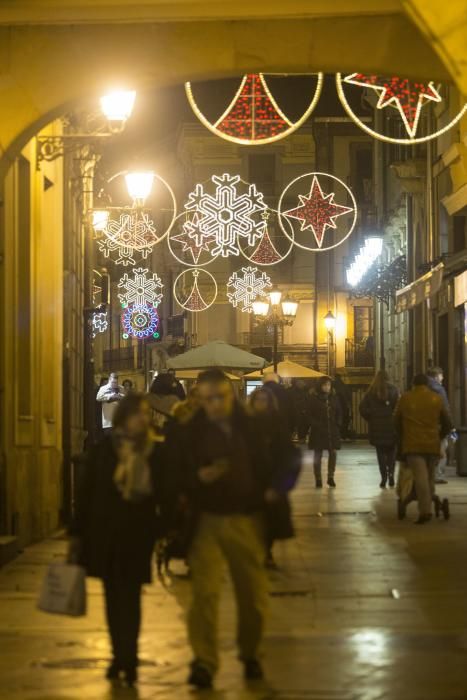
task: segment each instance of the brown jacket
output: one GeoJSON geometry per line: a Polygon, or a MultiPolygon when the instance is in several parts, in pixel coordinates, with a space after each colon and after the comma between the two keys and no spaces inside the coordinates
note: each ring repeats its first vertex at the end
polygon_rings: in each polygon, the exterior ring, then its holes
{"type": "Polygon", "coordinates": [[[394,415],[399,442],[399,450],[402,457],[408,454],[423,454],[439,456],[441,447],[441,439],[447,435],[453,428],[451,420],[440,395],[435,393],[427,386],[422,385],[414,387],[409,391],[403,394],[396,407],[394,415]]]}

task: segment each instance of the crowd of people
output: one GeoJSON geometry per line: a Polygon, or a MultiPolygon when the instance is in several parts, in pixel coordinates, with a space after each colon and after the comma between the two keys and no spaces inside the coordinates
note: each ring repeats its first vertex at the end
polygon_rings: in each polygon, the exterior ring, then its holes
{"type": "MultiPolygon", "coordinates": [[[[219,664],[217,624],[224,565],[228,568],[237,605],[237,645],[246,680],[263,678],[260,653],[268,607],[267,562],[271,560],[274,541],[294,536],[289,494],[300,476],[302,451],[296,443],[306,441],[313,452],[315,487],[321,490],[323,453],[327,452],[327,485],[334,490],[337,455],[343,436],[348,437],[351,412],[328,376],[322,376],[310,391],[302,381],[287,390],[276,373],[265,374],[263,385],[252,392],[246,403],[239,400],[229,379],[220,369],[202,371],[188,397],[173,373],[159,374],[147,394],[136,393],[131,386],[120,386],[115,373],[100,387],[96,400],[102,405],[103,438],[88,450],[74,521],[71,525],[69,559],[84,566],[87,574],[103,580],[107,620],[114,658],[106,672],[109,681],[122,677],[130,687],[137,681],[138,651],[142,585],[151,581],[152,561],[156,540],[163,544],[168,555],[184,559],[189,567],[192,599],[187,621],[189,641],[193,655],[188,682],[198,689],[211,687],[219,664]]],[[[401,396],[384,371],[378,372],[358,408],[368,424],[370,443],[375,446],[382,487],[395,487],[395,460],[403,460],[413,474],[419,506],[418,524],[430,521],[435,478],[445,439],[453,428],[440,368],[434,368],[429,375],[417,375],[410,390],[401,396]]]]}

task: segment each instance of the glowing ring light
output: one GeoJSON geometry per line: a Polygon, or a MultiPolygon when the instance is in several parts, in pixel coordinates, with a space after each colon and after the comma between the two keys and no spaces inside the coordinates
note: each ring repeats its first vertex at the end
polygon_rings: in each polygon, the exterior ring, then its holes
{"type": "MultiPolygon", "coordinates": [[[[453,127],[463,116],[467,110],[467,102],[453,119],[445,126],[434,133],[421,137],[398,138],[387,136],[376,131],[363,122],[353,111],[346,97],[343,86],[345,80],[340,73],[336,73],[336,83],[338,95],[342,105],[349,116],[361,129],[373,137],[386,142],[407,145],[427,142],[440,136],[453,127]]],[[[389,103],[388,102],[378,107],[379,111],[389,103]]],[[[438,102],[441,101],[437,99],[434,101],[438,102]]]]}
{"type": "Polygon", "coordinates": [[[318,172],[312,172],[299,176],[290,182],[283,191],[280,197],[278,207],[279,215],[279,222],[283,231],[288,238],[292,240],[289,234],[284,226],[283,219],[289,220],[291,218],[302,220],[301,229],[302,232],[308,229],[314,234],[316,242],[316,247],[307,246],[297,241],[296,235],[293,243],[300,248],[313,252],[322,252],[336,248],[344,242],[352,233],[355,227],[358,213],[356,200],[350,188],[341,180],[335,176],[328,173],[318,172]],[[327,222],[322,225],[321,231],[315,231],[311,224],[304,225],[307,221],[296,215],[291,215],[292,209],[286,212],[282,211],[283,201],[291,187],[296,183],[306,178],[311,178],[311,186],[306,193],[298,196],[300,204],[295,209],[305,208],[305,201],[310,201],[316,186],[319,195],[322,201],[333,207],[336,213],[332,214],[328,212],[327,222]],[[325,232],[327,228],[337,229],[337,225],[334,220],[342,215],[351,213],[353,211],[352,221],[348,231],[339,242],[329,246],[323,246],[325,232]],[[352,202],[353,207],[348,207],[334,202],[335,192],[323,192],[319,178],[328,178],[340,184],[346,191],[350,197],[352,202]],[[347,211],[339,212],[339,208],[347,211]]]}
{"type": "MultiPolygon", "coordinates": [[[[176,218],[172,230],[167,237],[167,241],[170,253],[179,263],[187,267],[205,267],[217,259],[220,253],[213,255],[210,253],[209,248],[210,242],[206,243],[207,249],[204,245],[200,246],[196,246],[194,240],[190,248],[190,241],[188,240],[185,248],[182,252],[186,252],[191,250],[193,261],[189,262],[178,256],[173,250],[174,242],[184,245],[183,236],[185,232],[176,235],[172,235],[173,229],[177,224],[177,220],[181,219],[185,216],[185,224],[190,223],[189,219],[190,215],[195,217],[196,213],[192,214],[191,212],[181,212],[176,218]],[[205,262],[200,262],[203,248],[209,255],[209,259],[205,262]]],[[[215,240],[212,241],[212,247],[216,244],[215,240]]],[[[187,240],[189,237],[187,233],[187,240]]]]}
{"type": "Polygon", "coordinates": [[[175,280],[173,286],[173,294],[176,301],[182,309],[192,312],[198,312],[207,310],[213,304],[217,297],[218,289],[216,281],[213,275],[206,270],[195,268],[191,268],[181,272],[175,280]],[[210,301],[206,301],[199,289],[198,282],[199,277],[209,278],[212,282],[214,286],[214,293],[210,301]],[[190,292],[183,301],[176,288],[190,276],[192,285],[190,292]]]}
{"type": "Polygon", "coordinates": [[[160,329],[160,321],[159,316],[155,308],[151,304],[137,305],[133,304],[126,307],[125,311],[122,315],[121,320],[123,331],[123,338],[128,339],[130,336],[138,339],[144,339],[152,337],[156,339],[160,338],[159,327],[160,329]]]}
{"type": "Polygon", "coordinates": [[[154,178],[163,184],[167,189],[169,193],[172,203],[173,208],[173,212],[171,220],[168,226],[165,231],[158,239],[158,243],[162,241],[166,237],[170,231],[175,221],[177,214],[177,204],[175,195],[172,189],[167,181],[156,173],[154,173],[154,178]]]}
{"type": "MultiPolygon", "coordinates": [[[[287,223],[290,228],[291,234],[287,238],[290,244],[286,253],[282,256],[276,248],[271,238],[267,227],[262,237],[256,245],[255,249],[251,255],[249,255],[244,251],[245,244],[242,245],[239,237],[239,248],[242,255],[250,262],[256,265],[263,267],[271,266],[279,264],[285,260],[289,255],[293,248],[294,240],[295,237],[292,223],[286,218],[287,223]],[[272,260],[268,262],[260,258],[258,254],[264,249],[265,240],[263,238],[267,236],[266,240],[269,247],[272,260]]],[[[277,220],[280,226],[280,215],[278,211],[273,209],[269,209],[277,215],[277,220]]]]}
{"type": "Polygon", "coordinates": [[[240,87],[229,105],[225,111],[214,124],[208,120],[206,116],[202,113],[197,104],[193,94],[192,87],[190,82],[185,82],[185,89],[188,101],[193,111],[202,124],[217,136],[236,144],[257,146],[278,141],[293,133],[303,125],[313,112],[320,97],[323,84],[323,73],[311,74],[317,76],[317,83],[314,95],[310,104],[302,116],[296,122],[291,122],[279,108],[266,83],[263,72],[259,74],[250,74],[244,75],[240,87]],[[247,79],[252,75],[258,75],[265,94],[271,103],[279,117],[286,122],[289,126],[278,134],[264,138],[252,139],[244,138],[228,134],[220,130],[217,125],[225,119],[236,103],[244,86],[247,79]]]}

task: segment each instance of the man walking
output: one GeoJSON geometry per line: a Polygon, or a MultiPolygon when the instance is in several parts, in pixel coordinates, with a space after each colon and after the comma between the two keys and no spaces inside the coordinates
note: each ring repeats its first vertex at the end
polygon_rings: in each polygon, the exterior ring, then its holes
{"type": "MultiPolygon", "coordinates": [[[[445,408],[451,416],[451,412],[449,402],[446,391],[443,385],[444,375],[443,369],[439,367],[431,367],[427,372],[429,388],[436,393],[442,398],[445,408]]],[[[443,438],[441,445],[441,455],[436,467],[435,482],[438,484],[447,484],[446,476],[447,452],[448,443],[447,438],[443,438]]]]}
{"type": "Polygon", "coordinates": [[[108,383],[100,387],[96,397],[96,401],[102,403],[102,426],[104,434],[111,431],[113,418],[118,402],[125,396],[125,392],[122,386],[118,385],[118,375],[115,373],[110,373],[108,383]]]}
{"type": "Polygon", "coordinates": [[[219,602],[225,561],[231,577],[237,606],[237,643],[246,679],[262,679],[263,673],[259,657],[267,609],[268,591],[265,567],[266,541],[263,513],[266,502],[272,502],[278,495],[271,485],[276,482],[272,462],[257,430],[256,420],[248,415],[236,401],[231,383],[221,371],[213,369],[200,373],[197,386],[201,408],[185,427],[183,437],[178,431],[177,439],[167,445],[170,471],[177,470],[179,499],[187,503],[196,520],[188,560],[190,565],[193,597],[188,617],[189,638],[194,657],[188,682],[197,688],[209,688],[219,665],[217,631],[219,602]]]}
{"type": "Polygon", "coordinates": [[[435,490],[434,481],[435,468],[439,458],[441,447],[441,440],[453,429],[450,416],[440,395],[430,390],[428,376],[421,374],[414,377],[412,389],[403,394],[395,410],[395,419],[399,442],[399,450],[402,457],[413,472],[418,503],[419,517],[416,524],[424,524],[432,518],[432,501],[435,490]]]}

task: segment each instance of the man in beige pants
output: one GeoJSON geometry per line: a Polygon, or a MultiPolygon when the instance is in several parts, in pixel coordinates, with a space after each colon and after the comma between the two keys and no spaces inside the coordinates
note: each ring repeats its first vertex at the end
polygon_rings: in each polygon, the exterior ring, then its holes
{"type": "Polygon", "coordinates": [[[272,484],[276,482],[272,461],[255,419],[247,414],[236,401],[231,383],[220,370],[209,370],[200,374],[197,386],[201,409],[168,443],[168,463],[178,474],[178,493],[196,514],[196,522],[189,554],[193,598],[188,617],[189,638],[194,657],[188,683],[198,688],[210,688],[219,664],[217,630],[219,605],[225,563],[232,581],[237,607],[237,644],[246,679],[253,680],[263,678],[260,653],[268,604],[268,582],[265,568],[266,550],[266,534],[263,514],[265,503],[278,498],[272,484]]]}

